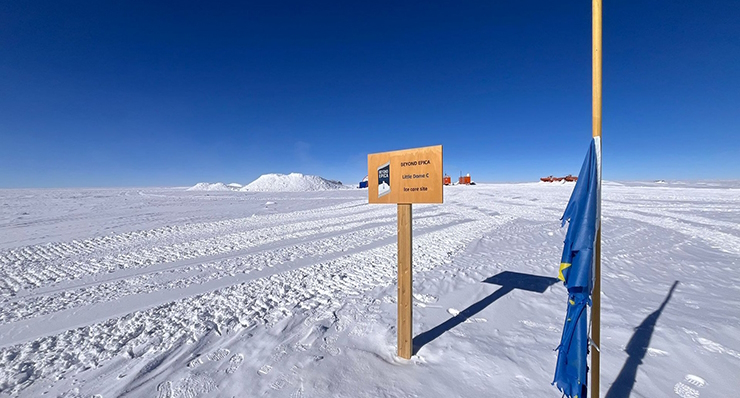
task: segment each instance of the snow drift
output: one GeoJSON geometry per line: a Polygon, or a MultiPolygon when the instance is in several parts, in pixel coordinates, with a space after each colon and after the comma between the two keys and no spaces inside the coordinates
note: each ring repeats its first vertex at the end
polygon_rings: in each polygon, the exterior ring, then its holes
{"type": "Polygon", "coordinates": [[[310,175],[306,175],[299,173],[292,173],[287,175],[281,174],[266,174],[261,176],[249,184],[240,189],[243,191],[274,192],[295,192],[318,191],[347,188],[338,181],[328,180],[318,176],[310,175]]]}

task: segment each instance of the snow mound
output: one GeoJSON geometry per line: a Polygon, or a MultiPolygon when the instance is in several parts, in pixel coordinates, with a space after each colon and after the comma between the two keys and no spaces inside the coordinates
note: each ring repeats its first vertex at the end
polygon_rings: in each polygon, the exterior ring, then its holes
{"type": "Polygon", "coordinates": [[[187,189],[189,191],[232,191],[229,187],[222,183],[213,183],[201,182],[187,189]]]}
{"type": "Polygon", "coordinates": [[[242,185],[238,183],[229,183],[231,184],[227,184],[227,188],[228,187],[234,190],[238,190],[242,188],[242,185]]]}
{"type": "Polygon", "coordinates": [[[281,174],[266,174],[261,176],[249,184],[240,189],[243,191],[274,192],[295,192],[318,191],[347,188],[338,181],[328,180],[318,176],[310,175],[306,175],[299,173],[292,173],[287,175],[281,174]]]}

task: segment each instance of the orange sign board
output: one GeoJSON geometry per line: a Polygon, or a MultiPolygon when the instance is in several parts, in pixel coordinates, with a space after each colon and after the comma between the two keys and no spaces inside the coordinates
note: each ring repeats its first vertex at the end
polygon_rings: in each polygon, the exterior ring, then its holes
{"type": "Polygon", "coordinates": [[[443,203],[443,159],[442,145],[434,146],[387,152],[371,154],[368,155],[368,187],[369,203],[443,203]]]}

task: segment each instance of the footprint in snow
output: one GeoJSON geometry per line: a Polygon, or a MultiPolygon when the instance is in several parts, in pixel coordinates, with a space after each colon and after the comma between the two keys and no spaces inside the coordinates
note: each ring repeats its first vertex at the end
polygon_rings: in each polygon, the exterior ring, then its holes
{"type": "Polygon", "coordinates": [[[425,304],[430,304],[435,302],[439,299],[438,298],[432,295],[417,293],[419,294],[413,294],[413,297],[418,301],[425,304]]]}
{"type": "Polygon", "coordinates": [[[233,356],[232,356],[229,361],[229,366],[226,370],[226,374],[231,374],[235,373],[243,361],[244,358],[242,354],[237,354],[233,356]]]}
{"type": "Polygon", "coordinates": [[[287,348],[285,345],[281,344],[274,349],[275,353],[271,356],[271,360],[274,364],[275,363],[279,361],[286,355],[287,355],[287,348]]]}
{"type": "Polygon", "coordinates": [[[310,348],[310,344],[308,344],[297,342],[293,347],[294,350],[297,351],[302,351],[300,352],[306,351],[310,348]]]}
{"type": "Polygon", "coordinates": [[[341,353],[341,349],[340,348],[330,344],[326,343],[319,348],[323,351],[327,353],[332,356],[336,356],[340,354],[341,353]]]}
{"type": "Polygon", "coordinates": [[[278,379],[271,384],[270,387],[275,390],[280,390],[287,386],[289,383],[287,378],[283,375],[281,375],[278,379]]]}
{"type": "Polygon", "coordinates": [[[350,336],[363,336],[367,335],[370,331],[370,327],[368,325],[362,324],[358,324],[360,325],[355,325],[351,331],[349,333],[350,336]]]}
{"type": "Polygon", "coordinates": [[[701,388],[705,386],[707,384],[705,380],[701,377],[689,374],[685,376],[685,381],[693,385],[701,388]]]}
{"type": "Polygon", "coordinates": [[[686,375],[683,381],[678,383],[674,386],[674,393],[682,398],[697,398],[701,395],[698,389],[692,387],[702,388],[706,386],[707,382],[702,378],[698,376],[689,374],[690,375],[686,375]]]}
{"type": "Polygon", "coordinates": [[[158,394],[158,398],[172,398],[172,385],[171,381],[167,381],[160,383],[157,387],[158,394]]]}
{"type": "Polygon", "coordinates": [[[221,348],[213,352],[208,355],[208,359],[215,362],[220,361],[226,357],[230,352],[229,350],[224,348],[221,348]]]}
{"type": "Polygon", "coordinates": [[[692,388],[680,382],[674,386],[674,393],[682,398],[698,398],[700,394],[698,390],[692,388]]]}
{"type": "Polygon", "coordinates": [[[199,357],[198,357],[188,362],[187,367],[191,369],[193,369],[199,366],[203,363],[202,359],[199,357]]]}

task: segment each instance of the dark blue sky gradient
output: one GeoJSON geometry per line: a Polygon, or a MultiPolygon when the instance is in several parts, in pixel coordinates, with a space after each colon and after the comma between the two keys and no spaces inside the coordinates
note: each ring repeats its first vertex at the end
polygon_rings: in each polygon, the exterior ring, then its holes
{"type": "MultiPolygon", "coordinates": [[[[367,153],[438,144],[444,145],[445,169],[449,174],[470,173],[477,181],[534,181],[543,175],[577,173],[589,143],[591,127],[591,1],[443,2],[248,2],[220,3],[212,2],[88,1],[3,2],[0,12],[0,187],[192,185],[199,181],[247,183],[265,172],[301,172],[354,183],[365,176],[367,153]]],[[[740,179],[740,30],[738,1],[604,1],[604,178],[612,180],[658,179],[740,179]]]]}

